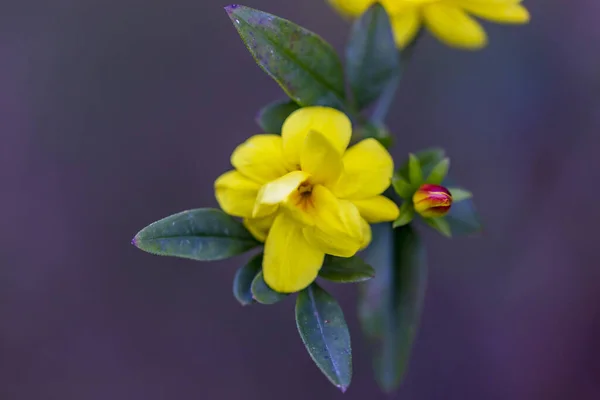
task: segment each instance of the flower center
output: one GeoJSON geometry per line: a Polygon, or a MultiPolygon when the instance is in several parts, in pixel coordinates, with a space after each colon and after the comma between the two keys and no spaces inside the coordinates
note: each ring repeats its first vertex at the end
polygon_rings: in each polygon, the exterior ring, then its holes
{"type": "Polygon", "coordinates": [[[310,194],[312,191],[313,185],[308,182],[301,183],[297,190],[302,195],[310,195],[310,194]]]}
{"type": "Polygon", "coordinates": [[[314,203],[312,197],[313,184],[307,181],[298,186],[297,192],[293,198],[293,202],[295,206],[306,212],[314,208],[314,203]]]}

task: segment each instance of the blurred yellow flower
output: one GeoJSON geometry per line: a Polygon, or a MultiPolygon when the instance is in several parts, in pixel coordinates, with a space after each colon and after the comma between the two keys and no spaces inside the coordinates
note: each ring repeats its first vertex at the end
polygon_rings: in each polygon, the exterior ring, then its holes
{"type": "MultiPolygon", "coordinates": [[[[523,24],[528,22],[530,18],[527,9],[520,4],[522,0],[379,0],[390,16],[392,26],[398,47],[404,47],[413,40],[422,23],[440,40],[450,46],[467,49],[479,49],[487,45],[487,35],[481,26],[471,15],[495,22],[507,24],[523,24]]],[[[358,17],[370,7],[377,0],[328,0],[340,13],[353,17],[358,17]]]]}
{"type": "Polygon", "coordinates": [[[346,115],[334,109],[322,107],[307,107],[296,111],[287,118],[282,129],[282,135],[268,134],[255,135],[236,148],[231,157],[231,163],[235,169],[220,176],[215,183],[216,198],[222,209],[230,215],[242,217],[245,225],[258,240],[265,241],[263,268],[264,279],[271,288],[279,292],[290,293],[304,289],[316,278],[326,254],[349,258],[371,241],[370,223],[392,221],[398,217],[399,211],[395,203],[380,194],[389,187],[393,171],[393,160],[385,148],[374,139],[366,139],[347,149],[351,137],[352,125],[346,115]]]}

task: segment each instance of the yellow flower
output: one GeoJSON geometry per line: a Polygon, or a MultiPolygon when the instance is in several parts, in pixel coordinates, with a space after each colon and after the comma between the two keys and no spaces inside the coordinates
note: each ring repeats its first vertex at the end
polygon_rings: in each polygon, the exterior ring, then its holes
{"type": "Polygon", "coordinates": [[[434,218],[446,215],[450,210],[452,203],[452,195],[445,187],[438,185],[424,184],[417,190],[413,196],[413,202],[415,211],[425,218],[434,218]]]}
{"type": "Polygon", "coordinates": [[[371,237],[369,223],[392,221],[398,217],[399,211],[395,203],[381,195],[389,186],[393,172],[393,160],[385,148],[374,139],[366,139],[347,149],[351,136],[351,122],[342,112],[326,107],[307,107],[296,111],[287,118],[282,129],[282,135],[266,134],[255,135],[236,148],[231,157],[231,163],[235,169],[220,176],[215,183],[216,198],[223,210],[233,216],[242,217],[245,225],[258,240],[265,241],[263,271],[265,281],[274,290],[286,293],[296,292],[308,286],[316,277],[326,254],[348,258],[369,244],[371,237]]]}
{"type": "MultiPolygon", "coordinates": [[[[495,22],[509,24],[523,24],[528,22],[530,17],[526,8],[520,4],[522,0],[379,0],[390,16],[393,30],[398,47],[404,47],[412,41],[421,25],[425,24],[434,35],[450,46],[467,49],[479,49],[487,45],[487,35],[481,26],[471,15],[495,22]]],[[[377,0],[328,0],[340,12],[351,17],[358,17],[370,7],[377,0]]]]}

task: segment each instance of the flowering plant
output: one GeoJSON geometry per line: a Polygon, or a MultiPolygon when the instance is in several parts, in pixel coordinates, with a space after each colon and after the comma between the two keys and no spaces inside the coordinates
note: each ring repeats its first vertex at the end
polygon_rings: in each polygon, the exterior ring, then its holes
{"type": "Polygon", "coordinates": [[[132,241],[135,246],[150,253],[202,261],[221,260],[256,249],[258,253],[235,273],[232,293],[242,305],[275,303],[297,293],[295,313],[298,331],[312,359],[331,382],[345,392],[353,375],[350,334],[338,302],[316,282],[360,283],[359,316],[366,337],[373,345],[376,378],[383,390],[390,391],[398,387],[408,363],[411,348],[417,329],[427,279],[424,246],[415,227],[417,219],[447,237],[478,232],[481,227],[468,191],[449,184],[447,178],[450,162],[441,148],[412,153],[396,167],[388,149],[393,141],[384,121],[406,63],[420,35],[422,21],[441,40],[458,47],[479,48],[485,44],[485,33],[465,12],[501,22],[525,22],[529,16],[518,0],[382,0],[382,5],[369,0],[329,0],[342,14],[356,17],[346,51],[344,66],[331,46],[315,34],[287,20],[248,7],[232,5],[225,8],[244,43],[260,67],[277,82],[290,98],[267,105],[258,113],[257,122],[264,133],[252,136],[234,150],[231,157],[232,169],[215,178],[214,190],[220,209],[198,208],[166,217],[142,229],[132,241]]]}

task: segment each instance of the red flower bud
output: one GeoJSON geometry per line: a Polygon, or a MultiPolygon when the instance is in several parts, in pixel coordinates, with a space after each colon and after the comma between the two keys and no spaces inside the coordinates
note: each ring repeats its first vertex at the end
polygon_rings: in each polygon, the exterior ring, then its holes
{"type": "Polygon", "coordinates": [[[452,202],[452,197],[450,192],[445,187],[431,184],[424,184],[417,190],[413,196],[413,202],[415,211],[425,218],[434,218],[444,216],[450,210],[452,202]]]}

